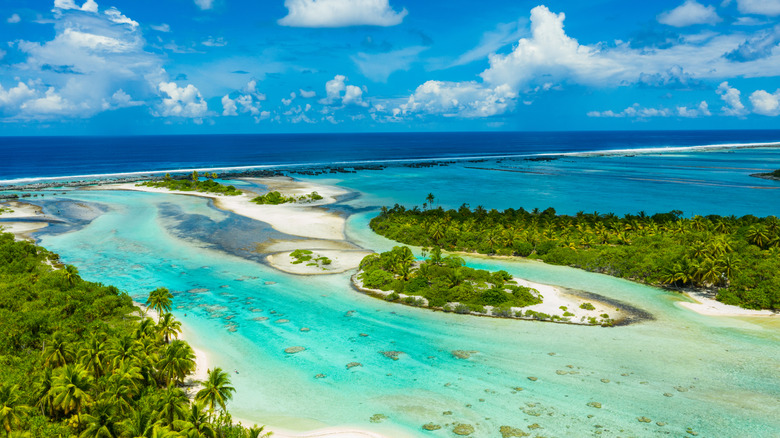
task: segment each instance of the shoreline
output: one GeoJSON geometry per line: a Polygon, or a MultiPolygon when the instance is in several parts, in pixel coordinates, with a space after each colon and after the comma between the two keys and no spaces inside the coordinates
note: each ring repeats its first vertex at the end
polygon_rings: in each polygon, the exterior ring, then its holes
{"type": "MultiPolygon", "coordinates": [[[[524,307],[512,307],[512,312],[529,310],[539,313],[544,313],[551,316],[564,313],[560,306],[566,307],[568,312],[574,314],[568,320],[558,319],[540,319],[530,316],[504,316],[492,314],[493,306],[483,306],[488,312],[482,313],[470,311],[464,315],[514,320],[537,321],[551,323],[591,326],[602,325],[599,314],[606,313],[610,314],[611,326],[628,325],[633,319],[633,314],[624,308],[616,308],[596,299],[585,298],[563,292],[560,287],[533,282],[519,278],[512,278],[517,284],[537,290],[542,298],[542,303],[524,307]],[[588,310],[578,307],[584,303],[594,304],[595,310],[588,310]],[[597,319],[597,323],[593,324],[587,320],[592,317],[597,319]]],[[[395,304],[448,313],[458,313],[453,311],[446,311],[441,307],[428,307],[426,298],[413,295],[399,294],[400,298],[394,302],[395,304]],[[421,299],[426,305],[418,306],[402,301],[408,297],[421,299]]],[[[376,298],[385,300],[394,291],[385,291],[377,289],[366,288],[358,277],[362,270],[350,277],[352,288],[359,292],[376,298]]],[[[454,303],[447,303],[448,306],[454,303]]]]}
{"type": "Polygon", "coordinates": [[[10,201],[8,202],[0,202],[0,207],[10,208],[13,212],[3,212],[0,216],[0,227],[3,232],[11,233],[15,236],[15,240],[20,240],[35,241],[35,238],[31,234],[35,232],[47,227],[53,219],[45,215],[42,208],[34,204],[18,201],[10,201]]]}
{"type": "MultiPolygon", "coordinates": [[[[676,292],[696,302],[693,303],[681,301],[677,302],[680,306],[693,311],[702,315],[713,316],[754,317],[765,317],[780,316],[780,313],[767,309],[758,310],[750,309],[746,309],[738,306],[728,305],[715,300],[709,292],[698,290],[676,290],[645,283],[634,281],[630,279],[623,279],[631,282],[668,291],[676,292]]],[[[545,263],[543,260],[533,259],[517,256],[490,255],[460,251],[449,252],[447,253],[457,254],[480,258],[495,258],[507,260],[515,260],[519,259],[531,262],[545,263]]],[[[585,272],[598,273],[598,272],[584,270],[585,272]]],[[[581,269],[577,268],[568,267],[574,269],[581,269]]]]}

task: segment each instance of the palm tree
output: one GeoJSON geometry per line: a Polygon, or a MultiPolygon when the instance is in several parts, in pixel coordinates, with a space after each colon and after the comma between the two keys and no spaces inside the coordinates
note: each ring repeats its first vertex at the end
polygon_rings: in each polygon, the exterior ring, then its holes
{"type": "Polygon", "coordinates": [[[213,425],[209,423],[208,416],[204,413],[202,404],[196,402],[190,404],[190,408],[183,420],[175,420],[173,423],[174,428],[184,434],[185,436],[193,438],[215,438],[217,434],[213,427],[213,425]]]}
{"type": "Polygon", "coordinates": [[[66,265],[62,272],[63,277],[68,285],[72,287],[81,279],[78,274],[78,270],[75,266],[71,265],[66,265]]]}
{"type": "Polygon", "coordinates": [[[52,368],[48,367],[44,367],[42,375],[41,373],[36,380],[34,387],[34,399],[37,400],[35,406],[40,409],[40,412],[44,415],[53,416],[53,410],[54,408],[52,395],[50,391],[52,387],[52,368]]]}
{"type": "Polygon", "coordinates": [[[81,363],[85,368],[89,370],[96,379],[100,378],[103,374],[104,362],[106,362],[106,356],[107,352],[105,343],[101,341],[95,336],[94,336],[88,340],[83,348],[79,352],[78,356],[81,363]]]}
{"type": "Polygon", "coordinates": [[[173,425],[174,421],[182,419],[186,417],[188,403],[189,401],[185,392],[171,383],[167,387],[158,401],[157,409],[157,417],[164,425],[169,426],[173,425]]]}
{"type": "Polygon", "coordinates": [[[430,193],[426,196],[426,200],[431,207],[434,203],[435,197],[433,194],[434,193],[430,193]]]}
{"type": "Polygon", "coordinates": [[[122,426],[116,421],[116,407],[105,401],[101,401],[97,405],[93,407],[90,413],[83,416],[84,421],[87,425],[86,429],[79,435],[79,438],[113,438],[118,437],[122,426]]]}
{"type": "Polygon", "coordinates": [[[20,414],[27,409],[27,406],[22,404],[19,395],[23,392],[19,390],[19,385],[6,385],[4,386],[0,386],[0,424],[6,432],[6,436],[10,434],[12,429],[18,425],[20,421],[20,414]]]}
{"type": "Polygon", "coordinates": [[[120,435],[123,438],[147,438],[156,434],[156,421],[153,410],[145,406],[144,408],[130,412],[130,415],[123,420],[120,425],[122,431],[120,435]]]}
{"type": "Polygon", "coordinates": [[[108,350],[106,354],[106,360],[110,363],[112,368],[117,368],[126,362],[138,361],[139,349],[140,343],[136,340],[129,336],[121,336],[123,337],[113,338],[108,342],[108,350]]]}
{"type": "Polygon", "coordinates": [[[181,323],[175,319],[171,313],[165,313],[162,317],[158,323],[157,328],[158,332],[163,338],[166,345],[169,341],[170,337],[174,337],[178,338],[178,335],[181,331],[181,323]]]}
{"type": "Polygon", "coordinates": [[[269,432],[263,433],[266,426],[259,426],[255,425],[245,430],[245,438],[266,438],[272,436],[273,432],[269,432]]]}
{"type": "Polygon", "coordinates": [[[109,378],[106,393],[112,398],[116,400],[116,406],[118,411],[124,415],[132,410],[133,399],[140,391],[142,387],[143,376],[139,367],[130,361],[125,361],[119,366],[109,378]]]}
{"type": "Polygon", "coordinates": [[[74,357],[73,349],[71,343],[65,339],[65,335],[61,332],[55,332],[48,344],[44,348],[42,356],[43,356],[44,365],[49,366],[58,367],[64,365],[73,361],[74,357]]]}
{"type": "Polygon", "coordinates": [[[763,250],[770,241],[767,231],[763,226],[757,225],[753,225],[748,228],[746,235],[749,241],[757,246],[763,250]]]}
{"type": "Polygon", "coordinates": [[[154,321],[150,318],[143,318],[139,323],[135,330],[134,335],[135,339],[140,339],[146,337],[153,337],[155,334],[155,325],[154,321]]]}
{"type": "Polygon", "coordinates": [[[75,413],[77,417],[77,422],[80,428],[80,415],[84,407],[92,401],[92,399],[88,392],[92,387],[92,382],[86,369],[79,365],[74,365],[70,364],[58,370],[54,377],[51,391],[54,398],[53,403],[56,408],[62,411],[66,415],[75,413]]]}
{"type": "Polygon", "coordinates": [[[186,342],[178,340],[173,340],[164,351],[158,363],[157,369],[166,384],[180,382],[195,369],[195,355],[191,348],[186,342]]]}
{"type": "Polygon", "coordinates": [[[170,311],[172,307],[172,303],[173,295],[167,288],[161,287],[151,291],[146,302],[147,306],[157,311],[159,316],[158,319],[162,318],[163,314],[170,311]]]}
{"type": "Polygon", "coordinates": [[[211,415],[217,406],[224,411],[226,408],[226,402],[232,399],[232,395],[236,390],[230,384],[230,380],[228,374],[224,372],[218,367],[208,371],[208,378],[203,383],[203,388],[195,395],[195,400],[205,404],[209,409],[211,415]]]}

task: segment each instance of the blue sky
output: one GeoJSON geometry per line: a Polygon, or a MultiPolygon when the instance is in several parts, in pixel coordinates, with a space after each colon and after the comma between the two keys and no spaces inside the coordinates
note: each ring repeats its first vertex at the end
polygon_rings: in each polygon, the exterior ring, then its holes
{"type": "Polygon", "coordinates": [[[38,0],[1,2],[0,15],[0,135],[119,134],[505,130],[716,129],[770,129],[780,127],[780,0],[684,0],[641,2],[618,0],[498,1],[451,0],[447,2],[392,0],[38,0]]]}

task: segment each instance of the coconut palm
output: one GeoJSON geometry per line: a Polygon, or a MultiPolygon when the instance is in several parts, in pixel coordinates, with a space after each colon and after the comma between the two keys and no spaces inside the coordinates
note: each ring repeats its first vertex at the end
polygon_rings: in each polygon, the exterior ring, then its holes
{"type": "Polygon", "coordinates": [[[188,438],[215,438],[217,435],[212,424],[208,421],[208,417],[203,411],[204,408],[202,404],[196,402],[190,404],[190,408],[187,412],[183,420],[175,420],[173,423],[174,428],[179,431],[188,438]]]}
{"type": "Polygon", "coordinates": [[[158,319],[162,318],[163,314],[170,311],[172,307],[172,303],[173,295],[167,288],[161,287],[151,291],[146,302],[147,306],[157,311],[159,316],[158,319]]]}
{"type": "Polygon", "coordinates": [[[178,338],[178,335],[181,331],[181,322],[177,321],[171,313],[167,313],[162,316],[157,325],[158,334],[162,336],[165,343],[168,343],[170,338],[174,337],[178,338]]]}
{"type": "Polygon", "coordinates": [[[78,354],[79,361],[85,368],[89,370],[96,379],[100,378],[104,372],[104,365],[106,361],[107,351],[106,344],[95,336],[93,336],[83,345],[78,354]]]}
{"type": "Polygon", "coordinates": [[[87,370],[80,365],[74,365],[70,364],[58,370],[54,376],[51,390],[53,398],[53,406],[67,415],[75,413],[80,427],[80,416],[84,407],[92,401],[89,391],[92,387],[92,381],[88,374],[87,370]]]}
{"type": "Polygon", "coordinates": [[[52,368],[48,367],[45,367],[42,372],[37,378],[34,385],[34,399],[36,400],[35,407],[38,408],[43,415],[53,416],[54,405],[53,404],[53,397],[50,391],[52,387],[52,368]]]}
{"type": "Polygon", "coordinates": [[[154,337],[156,333],[154,321],[150,318],[143,318],[139,323],[135,330],[134,335],[135,339],[141,339],[147,337],[154,337]]]}
{"type": "Polygon", "coordinates": [[[181,420],[186,417],[188,404],[189,401],[185,392],[179,388],[173,383],[170,383],[164,391],[158,400],[157,409],[157,418],[166,426],[171,426],[177,420],[181,420]]]}
{"type": "Polygon", "coordinates": [[[191,348],[186,342],[178,340],[173,340],[165,349],[162,354],[157,366],[158,371],[163,380],[167,384],[180,382],[195,369],[195,355],[191,348]]]}
{"type": "Polygon", "coordinates": [[[72,362],[74,358],[73,345],[65,339],[65,335],[61,332],[55,332],[50,340],[46,344],[42,355],[45,366],[49,366],[58,367],[72,362]]]}
{"type": "Polygon", "coordinates": [[[86,428],[79,436],[79,438],[114,438],[120,436],[121,427],[120,423],[116,421],[116,407],[106,401],[102,401],[92,408],[90,414],[83,414],[83,420],[86,424],[86,428]]]}
{"type": "Polygon", "coordinates": [[[196,395],[195,399],[208,407],[210,414],[213,414],[214,410],[218,407],[225,411],[227,401],[231,400],[235,389],[230,384],[230,380],[228,374],[218,367],[208,371],[208,377],[203,383],[203,387],[196,395]]]}
{"type": "Polygon", "coordinates": [[[770,240],[770,238],[767,232],[766,228],[760,225],[751,225],[747,231],[746,236],[750,242],[756,245],[761,249],[765,249],[770,240]]]}
{"type": "Polygon", "coordinates": [[[78,270],[75,266],[71,265],[66,265],[64,269],[61,271],[64,279],[67,284],[72,287],[79,281],[81,280],[78,274],[78,270]]]}
{"type": "Polygon", "coordinates": [[[156,425],[156,421],[155,414],[151,408],[146,407],[141,409],[130,412],[129,416],[120,422],[120,427],[122,431],[120,435],[123,438],[148,438],[157,435],[160,427],[156,425]]]}
{"type": "Polygon", "coordinates": [[[10,434],[12,429],[18,426],[20,419],[20,414],[24,412],[28,407],[21,402],[19,385],[5,385],[0,387],[0,426],[6,431],[6,435],[10,434]]]}

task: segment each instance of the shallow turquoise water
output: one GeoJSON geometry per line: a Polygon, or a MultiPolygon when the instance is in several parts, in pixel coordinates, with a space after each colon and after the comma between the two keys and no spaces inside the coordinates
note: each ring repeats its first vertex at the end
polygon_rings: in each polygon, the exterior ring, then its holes
{"type": "MultiPolygon", "coordinates": [[[[213,209],[206,200],[192,197],[122,192],[74,191],[60,197],[103,205],[108,211],[84,227],[66,234],[40,234],[40,243],[81,269],[85,278],[119,286],[140,300],[154,287],[165,286],[176,292],[175,315],[187,324],[190,344],[210,353],[216,366],[241,372],[231,376],[238,391],[230,409],[236,416],[294,428],[348,424],[387,432],[391,436],[452,436],[451,426],[435,432],[422,432],[419,426],[431,421],[438,424],[471,423],[480,437],[499,436],[499,425],[525,428],[534,423],[543,427],[536,432],[545,436],[629,436],[684,435],[689,427],[703,436],[776,436],[780,426],[780,325],[776,320],[702,317],[674,304],[684,298],[672,293],[597,274],[537,263],[468,258],[469,266],[504,270],[530,280],[588,291],[633,304],[651,313],[656,319],[625,327],[605,328],[483,318],[437,313],[388,303],[356,293],[349,285],[349,274],[305,278],[281,273],[257,262],[233,256],[187,234],[180,218],[230,224],[232,214],[213,209]],[[452,350],[478,350],[469,360],[453,357],[452,350]],[[293,356],[283,352],[289,346],[304,346],[306,350],[293,356]],[[380,351],[403,351],[396,362],[384,356],[380,351]],[[368,420],[375,413],[389,417],[377,426],[368,420]],[[182,209],[173,216],[166,206],[172,202],[182,209]],[[602,403],[601,410],[586,405],[590,402],[602,403]],[[363,365],[345,368],[352,361],[363,365]],[[644,415],[651,423],[637,421],[644,415]]],[[[544,163],[519,163],[556,172],[559,176],[464,169],[458,166],[423,169],[400,168],[338,176],[338,183],[363,193],[349,204],[353,207],[421,203],[428,192],[434,192],[442,205],[456,207],[464,202],[489,208],[554,206],[559,212],[572,213],[582,209],[624,213],[645,210],[650,213],[678,208],[688,213],[777,215],[779,191],[749,188],[777,184],[744,176],[744,171],[694,168],[692,164],[706,162],[709,167],[751,167],[778,159],[777,150],[753,150],[741,152],[642,157],[602,157],[544,163]],[[678,177],[683,166],[685,178],[699,180],[698,184],[628,180],[620,175],[678,177]],[[607,174],[602,178],[591,178],[590,173],[607,174]]],[[[371,212],[351,216],[347,235],[369,248],[382,251],[394,245],[366,229],[371,212]]]]}

